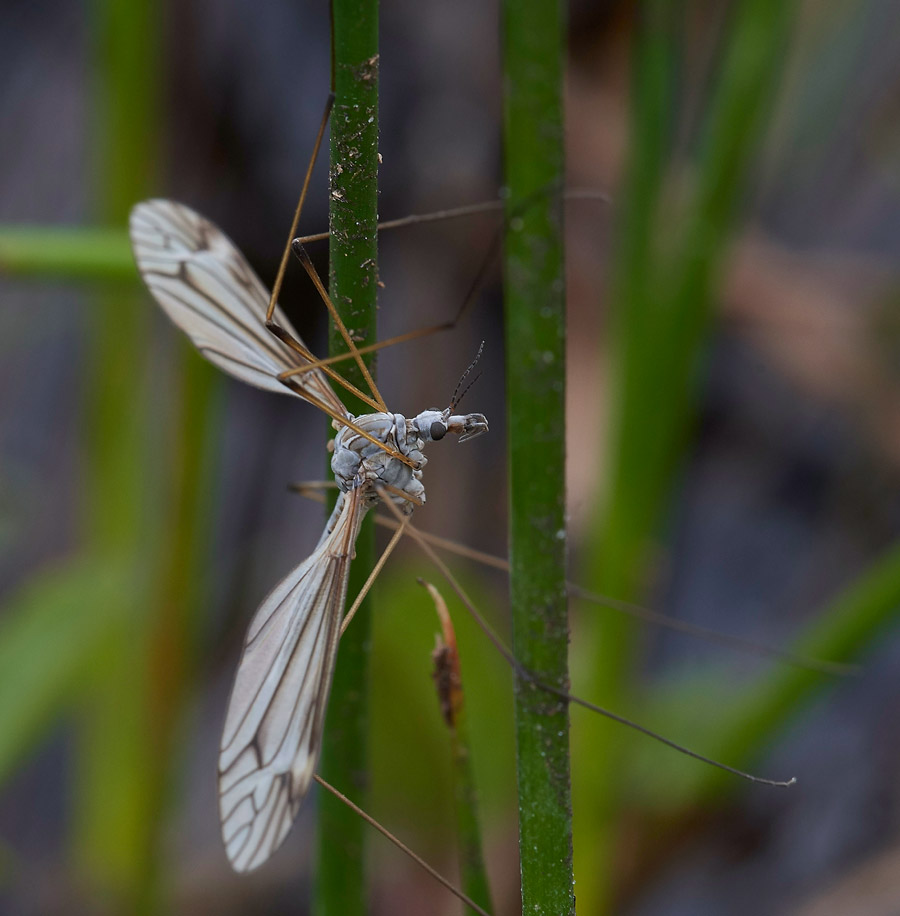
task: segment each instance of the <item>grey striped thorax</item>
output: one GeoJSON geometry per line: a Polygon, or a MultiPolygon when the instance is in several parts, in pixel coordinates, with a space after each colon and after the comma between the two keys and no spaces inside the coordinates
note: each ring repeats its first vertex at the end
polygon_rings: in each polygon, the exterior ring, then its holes
{"type": "Polygon", "coordinates": [[[487,421],[482,414],[453,415],[447,410],[427,409],[411,420],[398,413],[374,413],[354,417],[353,422],[375,438],[410,459],[414,468],[392,456],[350,427],[342,427],[335,437],[331,466],[339,488],[345,492],[361,487],[365,488],[367,508],[379,502],[378,486],[386,485],[406,493],[410,500],[395,494],[392,499],[405,514],[411,513],[416,502],[425,503],[425,490],[420,478],[427,459],[422,450],[427,442],[440,440],[449,432],[459,436],[461,442],[488,431],[487,421]]]}

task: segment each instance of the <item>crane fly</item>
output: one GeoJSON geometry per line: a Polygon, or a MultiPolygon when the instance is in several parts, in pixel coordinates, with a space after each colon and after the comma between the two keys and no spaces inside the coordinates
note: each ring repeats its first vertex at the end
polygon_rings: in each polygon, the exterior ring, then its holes
{"type": "Polygon", "coordinates": [[[462,442],[487,432],[489,424],[481,413],[455,414],[462,379],[447,409],[426,409],[411,419],[389,411],[369,377],[372,399],[355,389],[312,355],[238,249],[216,226],[186,206],[165,199],[139,203],[130,214],[130,235],[138,269],[153,297],[205,358],[227,373],[255,387],[304,399],[330,415],[336,432],[332,466],[340,494],[315,550],[277,585],[259,607],[247,631],[225,719],[218,766],[220,820],[227,857],[236,871],[245,873],[263,864],[285,839],[315,773],[342,623],[350,563],[364,513],[382,500],[390,500],[406,518],[426,499],[422,479],[425,445],[453,432],[462,442]],[[329,385],[330,376],[375,407],[375,412],[354,417],[329,385]]]}

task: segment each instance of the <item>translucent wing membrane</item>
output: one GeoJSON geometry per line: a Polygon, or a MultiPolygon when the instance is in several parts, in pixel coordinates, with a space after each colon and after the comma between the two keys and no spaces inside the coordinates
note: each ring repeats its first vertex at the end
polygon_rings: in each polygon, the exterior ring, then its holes
{"type": "Polygon", "coordinates": [[[359,489],[341,495],[316,550],[276,586],[258,610],[249,628],[228,709],[219,758],[220,813],[225,850],[236,872],[247,872],[264,863],[286,837],[312,778],[319,753],[327,701],[332,679],[347,585],[347,578],[359,525],[365,511],[359,489]]]}
{"type": "MultiPolygon", "coordinates": [[[[291,388],[279,381],[278,374],[311,362],[270,333],[264,324],[269,294],[239,250],[216,226],[186,206],[167,200],[150,200],[134,206],[130,219],[130,233],[137,264],[146,284],[171,320],[183,330],[203,355],[222,370],[251,385],[278,393],[290,393],[303,397],[305,391],[334,410],[340,417],[348,412],[318,368],[293,378],[291,388]]],[[[276,306],[274,320],[297,340],[301,340],[283,312],[276,306]]]]}

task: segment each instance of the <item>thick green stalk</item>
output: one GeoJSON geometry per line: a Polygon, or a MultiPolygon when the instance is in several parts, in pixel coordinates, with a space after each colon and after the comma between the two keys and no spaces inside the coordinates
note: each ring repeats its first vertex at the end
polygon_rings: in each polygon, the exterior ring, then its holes
{"type": "MultiPolygon", "coordinates": [[[[565,317],[562,191],[564,183],[563,115],[564,6],[544,0],[506,0],[503,7],[505,88],[504,109],[504,159],[508,226],[505,254],[507,386],[510,472],[510,535],[513,648],[519,662],[549,684],[568,689],[565,510],[565,317]]],[[[568,704],[520,679],[516,684],[516,720],[520,850],[523,912],[556,916],[574,912],[571,821],[568,704]]]]}
{"type": "MultiPolygon", "coordinates": [[[[377,245],[378,95],[378,0],[335,0],[333,7],[334,77],[335,102],[331,117],[330,266],[330,293],[348,329],[358,343],[376,339],[377,245]]],[[[371,608],[366,600],[342,640],[328,709],[320,770],[324,778],[364,807],[367,786],[368,684],[371,608]]],[[[333,797],[323,793],[319,796],[317,893],[316,912],[321,916],[352,916],[366,912],[364,844],[365,823],[333,797]]],[[[348,587],[350,601],[359,592],[374,562],[374,532],[368,519],[360,532],[348,587]]],[[[367,385],[352,360],[338,366],[344,376],[365,391],[367,385]]],[[[329,352],[333,355],[347,350],[341,337],[332,329],[329,352]]],[[[352,413],[370,412],[363,404],[344,399],[352,413]]]]}

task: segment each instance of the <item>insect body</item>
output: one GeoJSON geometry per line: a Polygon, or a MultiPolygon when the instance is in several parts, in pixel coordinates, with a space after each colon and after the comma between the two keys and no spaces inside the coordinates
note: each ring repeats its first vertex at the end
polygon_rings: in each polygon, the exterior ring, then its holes
{"type": "Polygon", "coordinates": [[[410,459],[414,467],[404,464],[349,427],[343,426],[336,437],[334,454],[331,464],[338,486],[345,491],[364,485],[369,495],[368,507],[380,500],[376,487],[385,485],[403,491],[408,498],[395,498],[404,513],[411,512],[415,504],[424,502],[424,488],[421,483],[422,469],[427,462],[422,450],[426,442],[439,440],[451,431],[465,441],[487,431],[486,419],[481,414],[452,415],[449,408],[442,411],[429,408],[410,421],[400,414],[378,413],[354,418],[356,425],[371,433],[373,438],[391,446],[410,459]]]}
{"type": "Polygon", "coordinates": [[[236,246],[210,222],[183,205],[162,199],[138,204],[131,213],[130,232],[137,265],[152,295],[206,358],[230,374],[259,388],[302,397],[330,415],[337,430],[332,466],[341,493],[314,552],[282,580],[262,603],[248,629],[225,721],[219,760],[220,815],[226,852],[235,870],[246,873],[265,862],[287,835],[312,778],[317,761],[346,598],[348,573],[359,528],[366,511],[383,498],[390,498],[407,514],[426,499],[421,479],[425,445],[453,432],[462,442],[488,431],[483,414],[453,415],[454,404],[444,410],[427,409],[412,419],[384,410],[354,418],[330,387],[324,372],[278,307],[273,311],[279,334],[270,334],[264,323],[268,294],[236,246]]]}

